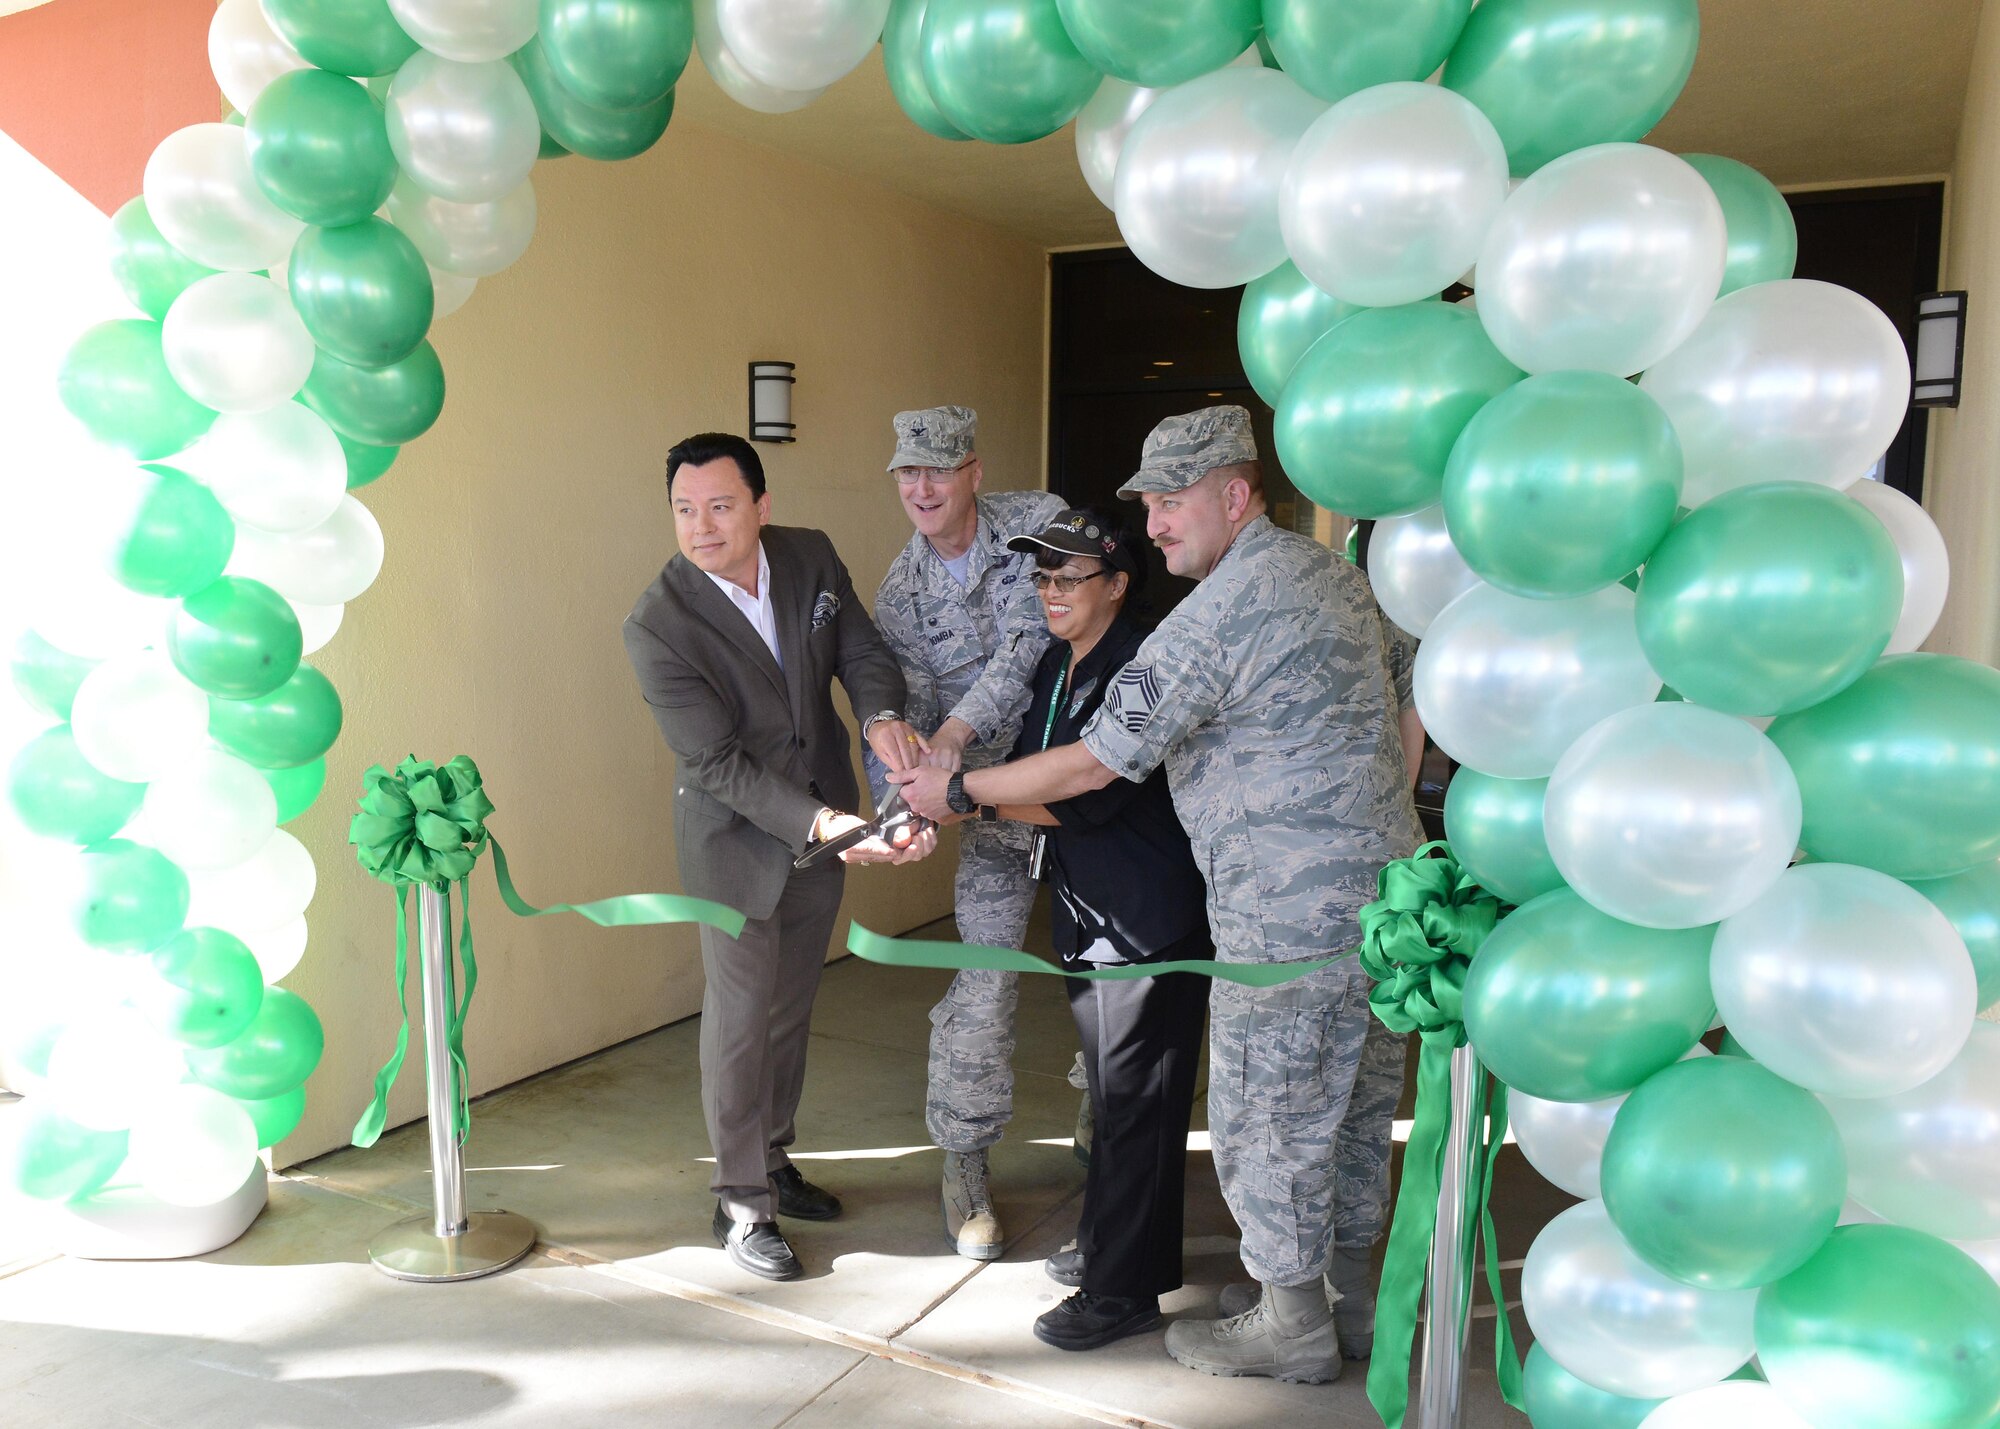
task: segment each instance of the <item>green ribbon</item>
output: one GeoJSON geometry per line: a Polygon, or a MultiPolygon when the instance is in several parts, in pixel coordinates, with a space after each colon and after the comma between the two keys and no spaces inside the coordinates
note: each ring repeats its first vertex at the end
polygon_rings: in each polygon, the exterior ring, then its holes
{"type": "MultiPolygon", "coordinates": [[[[1421,1043],[1414,1122],[1406,1150],[1378,1297],[1375,1345],[1367,1380],[1367,1393],[1387,1429],[1401,1429],[1407,1408],[1415,1327],[1436,1226],[1437,1199],[1450,1123],[1450,1064],[1454,1049],[1465,1044],[1463,988],[1471,959],[1502,913],[1502,902],[1465,873],[1441,841],[1385,866],[1378,877],[1378,899],[1360,912],[1361,964],[1377,982],[1369,997],[1373,1013],[1393,1031],[1418,1034],[1421,1043]]],[[[1502,1293],[1490,1199],[1493,1171],[1506,1129],[1506,1087],[1492,1079],[1480,1113],[1477,1202],[1488,1284],[1496,1309],[1495,1355],[1500,1387],[1506,1403],[1524,1410],[1520,1366],[1502,1293]]]]}
{"type": "Polygon", "coordinates": [[[674,895],[639,894],[537,908],[521,897],[511,878],[503,848],[484,826],[495,807],[483,790],[479,768],[463,754],[441,766],[409,756],[391,773],[378,764],[366,771],[359,812],[350,824],[350,840],[363,871],[395,888],[397,900],[396,988],[401,1019],[394,1049],[375,1077],[372,1101],[355,1126],[351,1140],[356,1147],[373,1146],[385,1127],[388,1095],[406,1059],[410,1033],[407,994],[408,954],[408,891],[414,884],[434,888],[445,896],[443,939],[448,955],[452,944],[451,887],[456,883],[460,905],[457,984],[463,990],[448,1012],[447,1040],[455,1083],[454,1135],[462,1143],[469,1129],[469,1084],[464,1048],[464,1027],[478,979],[470,913],[468,878],[482,851],[491,846],[497,884],[504,904],[518,916],[535,917],[570,911],[604,928],[694,921],[715,926],[733,937],[741,934],[745,915],[716,902],[674,895]]]}
{"type": "Polygon", "coordinates": [[[1130,980],[1181,971],[1257,988],[1267,988],[1286,983],[1351,957],[1351,952],[1319,960],[1261,964],[1234,963],[1209,960],[1175,960],[1084,968],[1066,967],[1020,950],[961,943],[894,938],[878,934],[855,922],[851,927],[847,945],[850,952],[866,960],[886,966],[956,970],[970,969],[1049,974],[1095,980],[1130,980]]]}

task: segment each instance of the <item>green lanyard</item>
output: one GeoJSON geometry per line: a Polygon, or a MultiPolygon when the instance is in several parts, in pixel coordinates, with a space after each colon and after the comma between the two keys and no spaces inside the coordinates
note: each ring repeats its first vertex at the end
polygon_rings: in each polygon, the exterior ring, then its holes
{"type": "Polygon", "coordinates": [[[1045,751],[1049,746],[1054,724],[1060,711],[1069,667],[1069,658],[1066,656],[1051,697],[1041,748],[1045,751]]]}

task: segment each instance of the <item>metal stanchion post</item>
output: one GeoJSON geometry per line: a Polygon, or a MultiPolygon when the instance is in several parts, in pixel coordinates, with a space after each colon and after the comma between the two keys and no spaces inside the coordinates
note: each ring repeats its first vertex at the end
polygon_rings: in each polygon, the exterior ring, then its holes
{"type": "Polygon", "coordinates": [[[1461,1415],[1464,1358],[1468,1341],[1478,1221],[1477,1188],[1482,1119],[1479,1113],[1487,1074],[1470,1046],[1457,1047],[1451,1059],[1450,1118],[1440,1178],[1436,1225],[1428,1268],[1417,1429],[1457,1429],[1461,1415]]]}
{"type": "Polygon", "coordinates": [[[443,893],[424,885],[417,890],[430,1145],[433,1165],[434,1210],[387,1227],[369,1246],[370,1257],[379,1269],[396,1278],[429,1282],[471,1279],[498,1271],[522,1258],[536,1242],[537,1231],[529,1220],[510,1211],[467,1212],[463,1162],[455,1127],[460,1092],[447,1038],[455,999],[451,962],[445,936],[446,907],[443,893]]]}

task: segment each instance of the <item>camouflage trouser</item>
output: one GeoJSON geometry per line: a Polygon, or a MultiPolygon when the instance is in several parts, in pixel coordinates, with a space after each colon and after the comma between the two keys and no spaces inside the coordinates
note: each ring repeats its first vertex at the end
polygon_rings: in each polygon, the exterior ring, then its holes
{"type": "MultiPolygon", "coordinates": [[[[1018,974],[966,969],[957,974],[945,996],[931,1011],[926,1120],[931,1141],[944,1150],[964,1152],[988,1147],[999,1139],[1012,1110],[1014,1027],[1018,974]]],[[[960,825],[960,853],[955,885],[955,917],[962,942],[1017,949],[1022,946],[1037,886],[1029,877],[1026,826],[969,822],[960,825]]]]}
{"type": "Polygon", "coordinates": [[[1283,1285],[1303,1285],[1327,1272],[1336,1233],[1343,1248],[1365,1248],[1381,1235],[1386,1212],[1391,1127],[1402,1079],[1403,1041],[1374,1020],[1368,1009],[1369,978],[1355,963],[1347,961],[1276,988],[1257,991],[1218,981],[1211,995],[1209,1118],[1214,1161],[1226,1201],[1241,1230],[1243,1263],[1258,1280],[1283,1285]]]}

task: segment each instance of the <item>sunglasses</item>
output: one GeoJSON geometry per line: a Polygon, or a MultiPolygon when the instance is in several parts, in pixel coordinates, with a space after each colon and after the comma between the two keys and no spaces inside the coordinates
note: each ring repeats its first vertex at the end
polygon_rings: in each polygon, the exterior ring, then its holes
{"type": "Polygon", "coordinates": [[[1062,595],[1072,594],[1081,585],[1087,582],[1109,574],[1109,570],[1100,570],[1091,574],[1082,576],[1064,576],[1042,571],[1034,572],[1030,578],[1035,588],[1039,591],[1045,590],[1052,586],[1062,595]]]}

